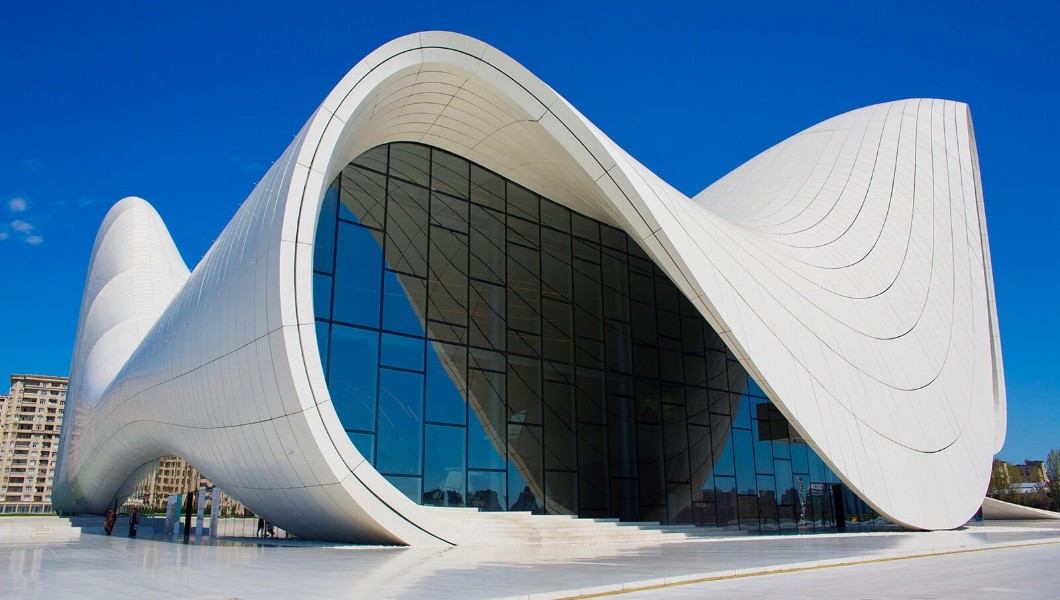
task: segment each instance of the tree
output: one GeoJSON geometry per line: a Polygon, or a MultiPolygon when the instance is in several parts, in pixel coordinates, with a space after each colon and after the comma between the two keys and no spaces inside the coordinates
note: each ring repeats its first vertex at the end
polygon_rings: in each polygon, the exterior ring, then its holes
{"type": "Polygon", "coordinates": [[[1048,480],[1047,484],[1049,495],[1051,499],[1051,509],[1055,511],[1060,511],[1060,449],[1052,449],[1048,454],[1045,463],[1048,480]]]}
{"type": "Polygon", "coordinates": [[[1015,503],[1019,501],[1018,492],[1014,490],[1013,485],[1019,479],[1014,472],[1015,468],[1007,462],[998,459],[994,459],[987,495],[992,498],[1006,502],[1015,503]]]}

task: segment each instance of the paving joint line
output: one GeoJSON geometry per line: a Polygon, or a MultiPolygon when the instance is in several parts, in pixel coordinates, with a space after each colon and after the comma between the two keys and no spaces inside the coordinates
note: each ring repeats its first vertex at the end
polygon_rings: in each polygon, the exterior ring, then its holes
{"type": "Polygon", "coordinates": [[[998,550],[1055,545],[1060,545],[1060,539],[1047,541],[1015,542],[1001,542],[976,548],[970,548],[894,556],[884,556],[868,559],[858,560],[853,557],[838,559],[824,564],[778,568],[774,569],[767,567],[748,572],[700,577],[693,575],[686,579],[678,577],[673,581],[653,584],[647,583],[616,584],[620,589],[603,590],[596,592],[583,593],[572,590],[531,594],[520,598],[552,598],[556,600],[576,600],[605,597],[710,582],[769,575],[799,572],[896,561],[998,550]]]}

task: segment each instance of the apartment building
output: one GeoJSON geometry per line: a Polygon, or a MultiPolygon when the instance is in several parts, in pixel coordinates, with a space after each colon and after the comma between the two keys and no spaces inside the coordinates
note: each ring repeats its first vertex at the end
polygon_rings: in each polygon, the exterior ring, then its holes
{"type": "Polygon", "coordinates": [[[0,513],[46,513],[52,511],[51,494],[68,383],[68,377],[38,375],[12,375],[9,396],[0,396],[0,513]]]}

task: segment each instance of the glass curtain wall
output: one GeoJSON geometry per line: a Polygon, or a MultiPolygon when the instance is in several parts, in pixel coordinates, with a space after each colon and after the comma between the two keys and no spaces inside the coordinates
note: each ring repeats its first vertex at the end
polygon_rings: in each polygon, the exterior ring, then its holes
{"type": "Polygon", "coordinates": [[[805,530],[832,526],[838,513],[854,524],[874,517],[857,497],[846,492],[842,514],[835,505],[837,478],[795,434],[699,313],[626,233],[572,211],[458,156],[420,144],[395,143],[374,148],[351,162],[332,183],[323,202],[315,241],[314,300],[320,354],[335,410],[357,449],[396,487],[418,504],[695,524],[756,530],[805,530]]]}

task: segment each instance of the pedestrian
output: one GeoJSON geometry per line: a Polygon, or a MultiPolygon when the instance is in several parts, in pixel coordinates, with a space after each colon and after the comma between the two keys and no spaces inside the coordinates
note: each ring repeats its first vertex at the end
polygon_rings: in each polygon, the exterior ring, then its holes
{"type": "Polygon", "coordinates": [[[116,518],[116,514],[113,508],[108,508],[105,515],[104,530],[106,536],[111,536],[115,524],[116,518]]]}
{"type": "Polygon", "coordinates": [[[140,519],[137,508],[133,508],[131,513],[129,517],[129,538],[136,538],[138,526],[140,519]]]}
{"type": "Polygon", "coordinates": [[[265,529],[265,522],[263,518],[259,517],[258,521],[257,530],[257,537],[264,537],[265,529]]]}

